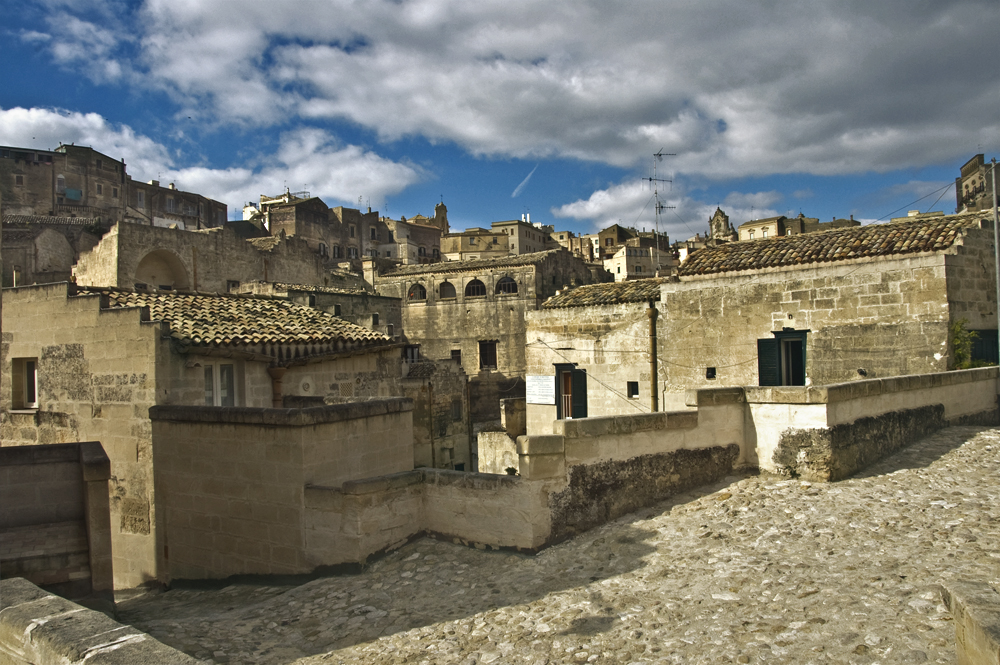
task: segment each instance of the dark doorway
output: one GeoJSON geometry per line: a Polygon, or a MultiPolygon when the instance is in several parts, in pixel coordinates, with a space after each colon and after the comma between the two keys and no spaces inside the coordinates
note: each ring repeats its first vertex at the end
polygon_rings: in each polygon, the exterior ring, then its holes
{"type": "Polygon", "coordinates": [[[574,419],[587,417],[587,376],[586,371],[577,369],[573,364],[555,364],[557,393],[556,397],[557,411],[557,419],[574,419]]]}
{"type": "Polygon", "coordinates": [[[759,386],[804,386],[806,377],[806,336],[809,330],[799,331],[788,328],[778,332],[773,332],[774,339],[757,339],[759,386]]]}

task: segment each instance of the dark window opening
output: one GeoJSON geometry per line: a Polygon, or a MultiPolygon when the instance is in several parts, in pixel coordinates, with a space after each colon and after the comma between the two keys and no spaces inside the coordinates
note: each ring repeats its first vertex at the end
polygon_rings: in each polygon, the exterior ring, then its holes
{"type": "Polygon", "coordinates": [[[635,398],[639,396],[639,383],[636,381],[627,381],[627,396],[630,398],[635,398]]]}
{"type": "Polygon", "coordinates": [[[480,369],[497,369],[497,341],[479,341],[480,369]]]}
{"type": "Polygon", "coordinates": [[[518,291],[517,283],[511,277],[504,277],[497,283],[496,290],[496,294],[516,294],[518,291]]]}
{"type": "Polygon", "coordinates": [[[425,287],[418,283],[410,287],[408,294],[408,300],[415,301],[422,301],[426,300],[427,295],[425,287]]]}
{"type": "Polygon", "coordinates": [[[461,364],[462,358],[462,353],[460,349],[451,349],[451,359],[461,364]]]}
{"type": "Polygon", "coordinates": [[[392,338],[394,335],[394,327],[391,323],[386,326],[386,336],[392,338]]]}
{"type": "Polygon", "coordinates": [[[439,290],[441,300],[442,299],[452,299],[456,298],[456,290],[453,284],[449,282],[445,282],[440,285],[439,290]]]}
{"type": "Polygon", "coordinates": [[[587,376],[586,371],[577,369],[573,364],[556,364],[555,368],[556,374],[556,391],[557,419],[583,418],[587,417],[587,376]]]}
{"type": "Polygon", "coordinates": [[[376,326],[379,325],[379,314],[377,313],[373,313],[372,316],[372,326],[376,326]]]}
{"type": "Polygon", "coordinates": [[[774,339],[757,339],[759,386],[805,386],[806,348],[806,336],[809,331],[785,330],[773,333],[774,339]]]}
{"type": "Polygon", "coordinates": [[[462,404],[461,400],[453,400],[451,406],[451,414],[453,422],[458,422],[462,420],[462,412],[463,414],[462,404]]]}
{"type": "Polygon", "coordinates": [[[341,316],[341,305],[339,304],[335,304],[334,306],[334,310],[333,314],[336,316],[341,316]]]}
{"type": "Polygon", "coordinates": [[[455,463],[454,466],[454,470],[459,471],[465,471],[465,463],[455,463]]]}
{"type": "Polygon", "coordinates": [[[714,367],[707,367],[706,370],[706,379],[716,379],[716,368],[714,367]]]}
{"type": "Polygon", "coordinates": [[[232,293],[238,292],[240,285],[240,281],[236,280],[227,280],[227,292],[232,293]]]}
{"type": "Polygon", "coordinates": [[[420,354],[419,353],[419,345],[411,345],[404,348],[404,358],[405,362],[410,363],[414,363],[418,362],[420,354]]]}
{"type": "Polygon", "coordinates": [[[472,281],[466,286],[465,293],[465,297],[482,297],[486,296],[486,288],[483,282],[477,279],[472,281]]]}
{"type": "Polygon", "coordinates": [[[1000,354],[998,354],[998,337],[997,330],[979,330],[974,331],[977,335],[973,342],[971,353],[971,360],[996,364],[1000,361],[1000,354]]]}

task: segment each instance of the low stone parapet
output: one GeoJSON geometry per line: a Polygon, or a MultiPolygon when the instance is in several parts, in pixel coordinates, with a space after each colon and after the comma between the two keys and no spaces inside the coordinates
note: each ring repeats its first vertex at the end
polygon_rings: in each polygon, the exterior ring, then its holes
{"type": "Polygon", "coordinates": [[[988,583],[965,580],[952,580],[946,585],[944,601],[949,607],[954,620],[956,636],[956,652],[958,665],[1000,665],[1000,594],[996,588],[988,583]]]}
{"type": "Polygon", "coordinates": [[[61,663],[86,663],[90,665],[104,665],[134,663],[165,665],[195,665],[199,661],[160,642],[135,628],[117,622],[100,612],[87,609],[70,601],[50,594],[20,577],[0,580],[0,663],[15,665],[41,665],[61,663]]]}

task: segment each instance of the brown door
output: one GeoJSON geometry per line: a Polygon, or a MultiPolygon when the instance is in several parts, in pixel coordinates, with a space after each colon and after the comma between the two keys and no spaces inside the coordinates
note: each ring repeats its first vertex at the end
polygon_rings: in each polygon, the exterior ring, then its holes
{"type": "Polygon", "coordinates": [[[572,371],[563,371],[560,376],[561,386],[561,412],[564,419],[571,419],[573,411],[572,408],[572,371]]]}

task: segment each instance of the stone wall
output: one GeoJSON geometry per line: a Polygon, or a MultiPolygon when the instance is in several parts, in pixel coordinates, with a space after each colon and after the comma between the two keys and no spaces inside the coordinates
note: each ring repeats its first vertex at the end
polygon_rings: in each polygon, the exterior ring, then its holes
{"type": "Polygon", "coordinates": [[[306,540],[305,489],[308,485],[339,486],[350,480],[395,473],[412,469],[411,401],[401,398],[300,409],[271,409],[156,406],[149,410],[156,445],[154,455],[161,549],[161,568],[164,579],[222,578],[242,574],[305,574],[322,565],[340,563],[330,553],[308,549],[306,540]]]}
{"type": "Polygon", "coordinates": [[[12,217],[4,216],[2,253],[3,259],[3,285],[7,287],[14,286],[15,278],[18,286],[65,281],[70,279],[73,266],[80,254],[89,250],[96,245],[105,229],[88,219],[29,217],[12,217]]]}
{"type": "Polygon", "coordinates": [[[153,527],[155,516],[152,468],[152,438],[146,411],[157,401],[156,370],[171,353],[160,323],[142,322],[140,310],[100,310],[98,296],[68,298],[66,283],[4,290],[2,372],[9,378],[14,358],[37,358],[38,409],[9,409],[12,402],[11,381],[3,381],[0,401],[4,406],[0,426],[4,446],[68,443],[84,440],[101,441],[111,462],[110,503],[115,588],[130,588],[157,579],[153,527]]]}
{"type": "Polygon", "coordinates": [[[177,288],[224,293],[230,290],[232,284],[250,281],[273,281],[324,286],[324,270],[321,258],[310,249],[304,240],[272,238],[256,239],[256,243],[243,239],[228,227],[193,232],[173,229],[122,223],[112,228],[92,250],[83,254],[74,269],[77,283],[90,286],[115,286],[132,288],[136,282],[149,280],[140,268],[154,259],[160,259],[175,281],[168,279],[163,283],[171,283],[177,288]]]}
{"type": "Polygon", "coordinates": [[[449,469],[472,470],[472,456],[469,425],[470,413],[468,385],[467,377],[457,362],[448,360],[435,362],[406,363],[403,367],[406,375],[401,382],[402,395],[413,400],[414,466],[449,469]]]}
{"type": "Polygon", "coordinates": [[[995,583],[991,584],[985,581],[962,578],[948,581],[943,594],[943,600],[950,610],[955,624],[957,665],[1000,665],[1000,594],[995,583]]]}
{"type": "Polygon", "coordinates": [[[869,380],[828,386],[765,388],[752,387],[744,388],[748,404],[747,447],[750,462],[763,470],[816,480],[840,480],[885,457],[918,438],[950,424],[997,424],[1000,420],[997,402],[999,369],[990,367],[970,370],[869,380]]]}
{"type": "Polygon", "coordinates": [[[24,577],[68,597],[84,597],[93,594],[109,594],[113,587],[111,539],[108,482],[110,477],[110,463],[99,441],[51,445],[0,447],[0,564],[4,577],[24,577]]]}

